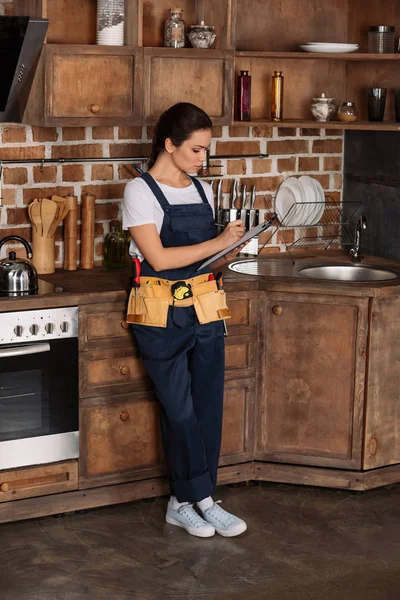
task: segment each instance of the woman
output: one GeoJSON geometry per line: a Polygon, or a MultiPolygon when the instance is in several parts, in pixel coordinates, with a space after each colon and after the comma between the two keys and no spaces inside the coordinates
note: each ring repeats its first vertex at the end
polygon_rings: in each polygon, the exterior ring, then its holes
{"type": "MultiPolygon", "coordinates": [[[[217,533],[227,537],[236,536],[246,530],[246,523],[223,509],[210,497],[215,489],[221,439],[224,369],[223,316],[229,312],[224,305],[224,296],[209,269],[197,270],[206,259],[238,241],[245,234],[242,220],[231,222],[219,236],[215,237],[213,196],[211,186],[188,175],[197,172],[205,159],[205,152],[211,141],[211,120],[203,110],[189,103],[180,103],[163,112],[156,126],[147,173],[127,184],[124,195],[123,227],[131,232],[130,255],[136,255],[141,261],[140,290],[131,295],[133,306],[132,325],[146,371],[150,377],[161,405],[161,424],[164,449],[169,467],[171,492],[166,515],[166,522],[183,528],[191,534],[200,537],[209,537],[217,533]]],[[[241,247],[212,265],[212,271],[226,263],[240,251],[241,247]]]]}

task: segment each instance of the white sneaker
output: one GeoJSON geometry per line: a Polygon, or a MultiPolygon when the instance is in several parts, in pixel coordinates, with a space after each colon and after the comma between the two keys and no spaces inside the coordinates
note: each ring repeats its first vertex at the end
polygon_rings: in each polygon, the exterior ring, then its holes
{"type": "Polygon", "coordinates": [[[242,534],[247,528],[247,524],[243,520],[228,512],[219,506],[220,501],[218,501],[209,508],[204,511],[203,515],[206,522],[213,526],[218,534],[225,537],[232,537],[242,534]]]}
{"type": "Polygon", "coordinates": [[[172,509],[169,502],[168,504],[166,518],[167,523],[183,528],[191,535],[204,538],[213,536],[215,533],[215,528],[204,520],[194,509],[192,504],[186,503],[176,510],[172,509]]]}

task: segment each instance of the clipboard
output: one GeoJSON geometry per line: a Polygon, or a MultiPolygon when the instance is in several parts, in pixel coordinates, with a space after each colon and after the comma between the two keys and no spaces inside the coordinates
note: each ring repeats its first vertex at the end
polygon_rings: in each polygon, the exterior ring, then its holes
{"type": "Polygon", "coordinates": [[[249,241],[254,237],[258,235],[269,228],[273,222],[277,217],[275,213],[270,219],[260,224],[246,232],[242,238],[236,242],[208,259],[203,263],[200,266],[197,270],[198,271],[208,266],[223,257],[230,252],[235,249],[239,246],[249,241]]]}

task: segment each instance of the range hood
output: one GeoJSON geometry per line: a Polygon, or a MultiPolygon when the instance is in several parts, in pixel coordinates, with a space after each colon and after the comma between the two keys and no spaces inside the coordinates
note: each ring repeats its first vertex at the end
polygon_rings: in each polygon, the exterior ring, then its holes
{"type": "Polygon", "coordinates": [[[0,122],[8,122],[21,123],[34,77],[41,50],[47,31],[49,23],[48,19],[35,19],[28,17],[10,16],[12,17],[0,16],[0,76],[1,80],[0,91],[0,122]]]}

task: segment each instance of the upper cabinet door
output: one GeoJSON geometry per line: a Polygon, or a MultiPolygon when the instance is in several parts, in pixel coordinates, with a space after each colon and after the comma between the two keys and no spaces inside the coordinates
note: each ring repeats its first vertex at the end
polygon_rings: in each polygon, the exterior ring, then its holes
{"type": "Polygon", "coordinates": [[[58,124],[63,125],[113,125],[126,122],[141,122],[142,54],[141,49],[100,47],[49,45],[45,48],[45,104],[44,108],[46,125],[58,124]]]}
{"type": "Polygon", "coordinates": [[[144,48],[144,112],[146,125],[155,123],[162,112],[177,102],[190,102],[199,106],[209,115],[215,125],[231,123],[232,113],[233,85],[233,53],[229,51],[185,49],[155,48],[144,48]]]}

